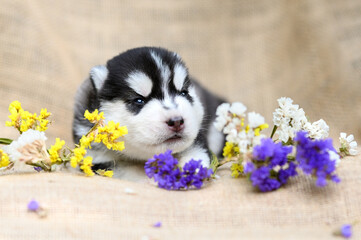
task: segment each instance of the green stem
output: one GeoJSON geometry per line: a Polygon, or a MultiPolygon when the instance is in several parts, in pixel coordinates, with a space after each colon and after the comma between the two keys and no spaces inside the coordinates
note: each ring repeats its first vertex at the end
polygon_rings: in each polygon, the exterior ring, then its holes
{"type": "Polygon", "coordinates": [[[270,138],[272,139],[278,127],[275,125],[274,125],[270,138]]]}
{"type": "Polygon", "coordinates": [[[8,145],[12,143],[13,140],[6,138],[0,138],[0,144],[8,145]]]}

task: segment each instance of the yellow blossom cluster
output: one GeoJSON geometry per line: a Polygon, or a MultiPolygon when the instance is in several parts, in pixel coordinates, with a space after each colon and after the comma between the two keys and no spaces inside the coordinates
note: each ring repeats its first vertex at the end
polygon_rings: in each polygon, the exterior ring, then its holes
{"type": "Polygon", "coordinates": [[[236,146],[238,145],[231,142],[226,142],[225,147],[223,149],[223,156],[228,158],[235,157],[240,153],[239,148],[240,147],[236,146]]]}
{"type": "Polygon", "coordinates": [[[231,176],[237,178],[239,177],[242,172],[243,174],[243,165],[238,163],[233,163],[230,169],[231,169],[231,176]]]}
{"type": "Polygon", "coordinates": [[[49,148],[48,152],[50,156],[51,163],[61,163],[62,161],[61,157],[60,156],[60,152],[64,145],[65,145],[65,141],[58,138],[56,138],[56,143],[49,148]]]}
{"type": "Polygon", "coordinates": [[[38,117],[36,113],[32,114],[27,111],[23,110],[19,101],[13,101],[9,106],[9,110],[11,115],[8,116],[11,121],[6,121],[6,126],[12,126],[19,130],[20,133],[27,131],[29,129],[33,129],[39,131],[44,131],[48,128],[49,122],[48,117],[50,117],[51,113],[47,112],[47,109],[41,109],[40,115],[38,117]]]}
{"type": "MultiPolygon", "coordinates": [[[[97,109],[91,113],[87,109],[85,112],[84,117],[90,122],[94,124],[94,127],[90,129],[90,131],[80,139],[79,144],[80,145],[73,150],[73,155],[70,160],[70,163],[73,168],[77,167],[79,165],[86,175],[91,177],[95,173],[91,170],[92,162],[92,158],[88,156],[84,158],[87,152],[86,148],[91,149],[91,143],[102,143],[108,148],[116,151],[120,151],[124,150],[124,141],[118,141],[118,139],[128,133],[126,126],[120,126],[120,124],[113,121],[109,121],[106,125],[104,119],[104,113],[97,110],[97,109]]],[[[102,176],[111,177],[113,176],[113,171],[98,170],[97,173],[102,176]]]]}
{"type": "Polygon", "coordinates": [[[0,168],[5,167],[6,167],[10,164],[9,157],[1,148],[0,151],[0,168]]]}

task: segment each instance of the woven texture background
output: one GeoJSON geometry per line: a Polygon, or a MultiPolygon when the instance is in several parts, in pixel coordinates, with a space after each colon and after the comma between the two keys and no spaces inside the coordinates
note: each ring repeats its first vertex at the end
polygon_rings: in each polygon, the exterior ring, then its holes
{"type": "MultiPolygon", "coordinates": [[[[173,1],[163,0],[94,1],[0,0],[0,136],[14,138],[18,136],[15,130],[4,126],[8,114],[7,107],[12,100],[19,100],[27,111],[36,112],[45,107],[53,114],[54,123],[47,132],[50,145],[57,136],[71,143],[71,125],[75,91],[93,65],[102,64],[115,55],[130,48],[142,46],[161,46],[177,52],[183,57],[192,75],[214,92],[232,101],[243,101],[251,111],[260,112],[270,124],[279,96],[289,96],[304,109],[312,122],[324,118],[331,128],[331,136],[336,140],[340,131],[352,132],[361,141],[361,2],[357,0],[247,0],[242,1],[194,0],[173,1]]],[[[228,170],[222,171],[225,176],[200,191],[178,192],[167,192],[145,183],[133,183],[115,179],[87,178],[71,174],[15,174],[0,177],[2,203],[0,207],[0,239],[47,239],[51,238],[100,239],[148,239],[210,239],[266,238],[273,239],[329,239],[333,228],[361,218],[360,161],[359,157],[345,159],[340,168],[341,184],[321,190],[314,188],[311,180],[299,176],[286,189],[267,194],[258,194],[243,180],[230,179],[228,170]],[[26,212],[26,204],[33,196],[46,205],[49,217],[42,219],[26,212]],[[138,194],[129,196],[123,192],[125,187],[132,187],[138,194]],[[162,220],[164,227],[153,229],[150,224],[162,220]]],[[[355,238],[360,237],[361,229],[357,224],[355,238]]]]}

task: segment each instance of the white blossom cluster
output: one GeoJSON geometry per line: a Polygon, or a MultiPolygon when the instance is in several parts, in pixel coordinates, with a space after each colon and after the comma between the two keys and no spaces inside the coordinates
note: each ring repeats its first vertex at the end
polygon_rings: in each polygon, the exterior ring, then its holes
{"type": "Polygon", "coordinates": [[[329,127],[323,119],[317,121],[312,123],[307,120],[304,110],[297,105],[298,104],[293,104],[293,100],[290,98],[282,97],[277,100],[279,105],[273,114],[273,119],[274,125],[278,127],[276,133],[279,139],[283,142],[288,142],[289,139],[293,139],[298,131],[307,131],[310,138],[315,139],[323,139],[328,137],[329,131],[329,127]]]}
{"type": "Polygon", "coordinates": [[[341,132],[339,137],[340,143],[341,144],[340,151],[346,154],[347,155],[357,155],[358,152],[357,147],[357,143],[354,139],[354,137],[352,134],[348,136],[347,135],[346,133],[342,132],[341,132]]]}
{"type": "Polygon", "coordinates": [[[261,139],[266,136],[259,134],[259,131],[265,128],[265,121],[264,117],[259,114],[254,112],[250,112],[246,115],[247,108],[245,105],[239,102],[235,102],[231,104],[227,103],[221,104],[217,109],[216,113],[217,117],[214,123],[216,129],[226,134],[226,141],[231,142],[237,145],[241,153],[246,153],[252,145],[253,146],[259,144],[261,139]],[[248,123],[246,126],[245,122],[246,118],[248,123]]]}

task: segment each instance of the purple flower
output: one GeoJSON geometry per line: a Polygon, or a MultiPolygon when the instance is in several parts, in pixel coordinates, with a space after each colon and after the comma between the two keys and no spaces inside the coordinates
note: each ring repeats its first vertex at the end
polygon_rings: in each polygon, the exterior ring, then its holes
{"type": "Polygon", "coordinates": [[[37,201],[33,199],[33,200],[30,201],[27,206],[29,211],[37,211],[39,208],[40,207],[38,202],[37,201]]]}
{"type": "Polygon", "coordinates": [[[192,186],[200,189],[203,184],[204,180],[208,179],[214,172],[210,169],[206,168],[201,165],[201,161],[192,160],[185,164],[182,171],[178,166],[178,160],[172,156],[172,152],[169,150],[164,153],[155,156],[147,161],[145,165],[145,173],[149,178],[153,178],[158,183],[158,187],[170,190],[187,189],[192,186]]]}
{"type": "Polygon", "coordinates": [[[272,139],[268,138],[266,138],[261,140],[261,144],[254,147],[253,152],[253,156],[254,160],[259,161],[266,161],[270,163],[269,165],[270,167],[274,167],[278,165],[281,166],[287,163],[287,158],[288,154],[292,152],[292,147],[290,146],[283,146],[282,143],[274,143],[272,139]]]}
{"type": "Polygon", "coordinates": [[[260,167],[260,168],[252,172],[250,179],[252,182],[253,186],[258,187],[259,190],[263,192],[265,192],[275,190],[281,187],[281,183],[277,180],[273,178],[270,178],[270,174],[271,168],[267,167],[260,167]]]}
{"type": "Polygon", "coordinates": [[[35,170],[38,172],[42,171],[43,169],[40,167],[34,167],[34,171],[35,170]]]}
{"type": "Polygon", "coordinates": [[[283,146],[282,143],[275,143],[269,138],[261,140],[261,144],[254,147],[253,152],[252,162],[247,162],[244,167],[244,171],[246,174],[250,174],[250,179],[252,182],[253,186],[258,187],[259,190],[263,192],[275,190],[286,184],[289,178],[297,175],[296,168],[296,164],[288,161],[288,156],[292,151],[292,147],[288,146],[283,146]],[[280,169],[277,171],[273,169],[280,169]]]}
{"type": "Polygon", "coordinates": [[[346,238],[350,238],[352,235],[352,226],[348,224],[346,224],[342,226],[341,229],[341,235],[346,238]]]}
{"type": "Polygon", "coordinates": [[[297,144],[296,160],[303,172],[307,174],[311,174],[317,178],[316,182],[316,186],[322,187],[327,185],[327,179],[337,183],[341,181],[335,173],[336,167],[336,161],[332,159],[329,153],[331,151],[336,152],[332,144],[332,139],[318,140],[313,140],[307,137],[307,132],[298,132],[294,139],[297,144]]]}
{"type": "Polygon", "coordinates": [[[162,225],[162,221],[161,223],[160,221],[155,223],[154,222],[153,227],[158,228],[160,228],[162,225]]]}

